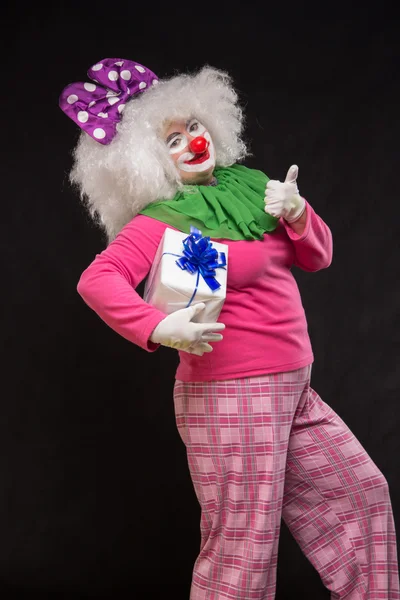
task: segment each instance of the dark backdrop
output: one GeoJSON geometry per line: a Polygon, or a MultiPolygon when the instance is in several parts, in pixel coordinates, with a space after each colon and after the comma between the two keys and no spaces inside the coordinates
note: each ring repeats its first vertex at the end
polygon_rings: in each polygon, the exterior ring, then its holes
{"type": "MultiPolygon", "coordinates": [[[[165,347],[151,355],[120,338],[87,308],[75,290],[79,275],[105,245],[102,235],[91,223],[66,179],[79,129],[58,109],[58,95],[69,82],[86,79],[87,67],[107,56],[129,58],[147,65],[161,77],[196,69],[207,63],[230,72],[248,113],[246,134],[254,154],[244,163],[282,181],[290,164],[299,164],[299,189],[333,230],[335,259],[328,270],[313,274],[294,270],[304,300],[315,357],[312,385],[348,424],[388,480],[398,531],[400,527],[399,426],[399,291],[398,160],[399,50],[396,15],[386,4],[334,11],[325,3],[316,8],[279,3],[172,4],[72,3],[10,7],[3,24],[8,50],[2,68],[2,220],[2,397],[0,417],[0,597],[83,598],[188,598],[192,567],[199,548],[199,508],[189,476],[184,447],[175,428],[172,393],[177,354],[165,347]]],[[[280,546],[277,599],[330,597],[283,524],[280,546]]]]}

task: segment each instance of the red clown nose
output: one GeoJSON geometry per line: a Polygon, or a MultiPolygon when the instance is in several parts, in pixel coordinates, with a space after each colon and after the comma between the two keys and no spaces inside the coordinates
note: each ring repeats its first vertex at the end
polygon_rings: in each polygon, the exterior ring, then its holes
{"type": "Polygon", "coordinates": [[[191,141],[189,145],[190,151],[194,153],[195,154],[199,154],[204,153],[208,146],[208,142],[207,141],[204,137],[200,136],[198,136],[191,141]]]}

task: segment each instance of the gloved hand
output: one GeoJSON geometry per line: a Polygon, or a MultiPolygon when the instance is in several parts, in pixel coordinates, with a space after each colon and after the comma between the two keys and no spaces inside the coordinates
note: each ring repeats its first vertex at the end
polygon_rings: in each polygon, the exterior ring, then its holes
{"type": "Polygon", "coordinates": [[[297,183],[298,169],[298,165],[292,165],[289,170],[284,183],[276,180],[271,180],[267,182],[265,197],[265,212],[277,218],[283,217],[287,222],[292,223],[301,217],[305,209],[306,205],[305,201],[299,194],[297,183]]]}
{"type": "Polygon", "coordinates": [[[223,340],[223,335],[211,332],[224,330],[225,325],[221,323],[196,323],[191,321],[198,313],[205,308],[205,303],[200,303],[184,309],[181,309],[169,315],[157,325],[150,337],[152,342],[201,356],[205,352],[210,352],[214,349],[207,342],[213,342],[223,340]]]}

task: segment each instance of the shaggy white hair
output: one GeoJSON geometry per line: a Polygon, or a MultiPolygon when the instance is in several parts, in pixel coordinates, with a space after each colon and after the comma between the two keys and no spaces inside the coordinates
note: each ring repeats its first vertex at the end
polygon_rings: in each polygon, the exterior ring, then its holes
{"type": "Polygon", "coordinates": [[[79,187],[81,197],[96,223],[104,229],[110,242],[124,226],[141,210],[150,203],[162,199],[171,199],[183,185],[162,136],[163,128],[168,121],[196,118],[207,128],[212,138],[216,153],[216,166],[229,166],[242,159],[247,155],[246,145],[242,139],[243,115],[229,75],[222,71],[206,66],[193,75],[182,74],[160,82],[127,103],[116,136],[109,145],[101,145],[83,131],[74,150],[74,163],[69,179],[79,187]]]}

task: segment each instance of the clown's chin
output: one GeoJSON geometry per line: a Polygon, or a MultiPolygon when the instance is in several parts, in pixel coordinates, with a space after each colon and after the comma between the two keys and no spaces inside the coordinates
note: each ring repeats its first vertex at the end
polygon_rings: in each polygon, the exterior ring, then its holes
{"type": "Polygon", "coordinates": [[[184,184],[197,185],[208,185],[213,179],[213,173],[215,165],[213,162],[206,161],[210,163],[209,164],[208,168],[204,168],[204,164],[202,165],[204,169],[197,171],[191,171],[180,169],[181,179],[184,184]]]}

